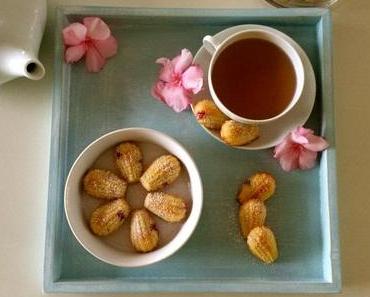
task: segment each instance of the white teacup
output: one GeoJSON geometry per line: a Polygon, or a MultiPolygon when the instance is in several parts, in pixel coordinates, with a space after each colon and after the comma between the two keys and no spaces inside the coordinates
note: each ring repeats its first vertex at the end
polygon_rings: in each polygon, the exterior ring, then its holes
{"type": "Polygon", "coordinates": [[[203,45],[208,52],[212,55],[208,72],[208,85],[211,96],[215,103],[222,112],[230,118],[241,123],[252,124],[260,124],[274,121],[285,115],[287,113],[295,106],[301,96],[304,85],[304,67],[300,56],[298,53],[290,43],[272,32],[261,29],[248,29],[236,33],[230,36],[220,43],[217,43],[213,37],[208,35],[203,38],[203,45]],[[289,103],[283,111],[273,117],[265,119],[251,119],[239,116],[227,108],[222,101],[217,95],[214,89],[212,78],[212,74],[214,67],[216,61],[225,48],[238,41],[250,38],[256,38],[268,41],[279,47],[287,56],[292,64],[294,69],[296,78],[295,91],[289,103]]]}

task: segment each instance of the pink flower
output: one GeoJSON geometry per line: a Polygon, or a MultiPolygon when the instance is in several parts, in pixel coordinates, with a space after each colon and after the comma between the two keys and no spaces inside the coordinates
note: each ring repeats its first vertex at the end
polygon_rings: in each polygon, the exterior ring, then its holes
{"type": "Polygon", "coordinates": [[[328,147],[327,141],[321,137],[314,135],[314,131],[310,129],[306,129],[302,127],[297,127],[285,137],[281,143],[275,147],[274,154],[274,158],[278,159],[283,170],[287,171],[291,171],[295,169],[309,169],[314,167],[317,156],[317,152],[324,150],[328,147]]]}
{"type": "Polygon", "coordinates": [[[158,80],[154,85],[152,89],[152,96],[168,105],[170,107],[176,112],[180,112],[187,108],[191,103],[191,95],[198,93],[202,89],[203,83],[203,71],[199,65],[192,65],[193,57],[190,51],[186,49],[182,49],[181,54],[171,60],[167,58],[163,57],[156,60],[156,63],[161,64],[162,68],[160,71],[158,80]]]}
{"type": "Polygon", "coordinates": [[[87,70],[90,72],[97,72],[101,70],[106,63],[105,59],[114,56],[117,52],[117,41],[111,34],[110,29],[104,21],[97,17],[85,17],[83,20],[83,24],[77,22],[69,25],[63,29],[63,38],[66,49],[64,58],[67,63],[71,63],[79,61],[84,55],[85,57],[87,70]]]}

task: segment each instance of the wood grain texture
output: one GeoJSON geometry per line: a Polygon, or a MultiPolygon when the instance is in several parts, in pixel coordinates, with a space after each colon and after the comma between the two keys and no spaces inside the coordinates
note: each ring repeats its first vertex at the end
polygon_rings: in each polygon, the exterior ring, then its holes
{"type": "Polygon", "coordinates": [[[67,7],[58,10],[56,33],[56,57],[49,192],[47,233],[45,254],[44,287],[47,292],[210,291],[257,292],[334,292],[340,289],[339,250],[337,225],[334,123],[331,77],[331,64],[330,17],[328,11],[319,9],[249,10],[234,10],[144,9],[67,7]],[[332,145],[322,156],[319,167],[305,172],[284,173],[273,159],[271,150],[245,152],[226,147],[213,139],[201,129],[190,112],[176,114],[150,97],[150,89],[158,70],[154,62],[157,57],[176,55],[184,46],[195,52],[201,44],[201,38],[207,34],[213,34],[227,27],[247,23],[269,25],[293,37],[307,53],[314,67],[318,85],[317,98],[314,110],[306,126],[325,136],[332,145]],[[72,163],[86,145],[108,131],[129,126],[150,127],[166,133],[180,141],[192,155],[198,166],[204,182],[204,209],[199,225],[189,242],[177,253],[165,261],[141,269],[122,269],[102,263],[84,251],[70,232],[63,213],[63,191],[65,178],[72,163]],[[280,259],[272,266],[265,266],[251,256],[239,234],[235,196],[239,186],[246,176],[261,170],[271,172],[277,179],[277,193],[268,203],[269,212],[267,222],[276,235],[280,253],[280,259]],[[60,39],[61,28],[70,22],[80,20],[83,15],[99,15],[111,25],[112,31],[119,41],[119,52],[99,74],[88,74],[82,62],[72,66],[62,63],[63,46],[60,39]]]}

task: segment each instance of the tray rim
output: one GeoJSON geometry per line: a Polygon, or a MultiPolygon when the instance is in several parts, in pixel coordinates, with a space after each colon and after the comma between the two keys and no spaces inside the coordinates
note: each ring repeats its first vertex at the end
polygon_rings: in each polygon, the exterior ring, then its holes
{"type": "MultiPolygon", "coordinates": [[[[159,8],[122,7],[88,6],[59,6],[56,10],[55,50],[54,57],[62,56],[63,45],[59,37],[65,16],[69,14],[77,14],[86,15],[91,14],[112,16],[126,14],[138,16],[198,17],[202,16],[213,17],[264,17],[268,18],[275,17],[303,17],[317,17],[326,35],[322,40],[321,49],[323,57],[323,62],[321,62],[322,84],[327,100],[323,100],[323,115],[325,112],[325,124],[329,124],[326,130],[326,138],[330,140],[331,146],[322,156],[322,162],[325,161],[328,175],[324,175],[327,182],[327,212],[330,252],[330,277],[325,281],[320,280],[304,281],[255,281],[251,284],[245,282],[246,278],[196,279],[192,280],[180,278],[176,278],[154,282],[147,282],[152,278],[134,279],[100,280],[79,281],[65,279],[61,280],[56,277],[54,251],[56,228],[61,227],[56,220],[56,215],[58,207],[55,197],[56,190],[55,182],[59,180],[61,161],[63,159],[60,153],[67,143],[65,127],[65,119],[61,118],[62,110],[68,109],[68,102],[63,102],[62,97],[69,95],[64,93],[67,88],[62,89],[58,83],[62,82],[63,74],[68,73],[68,68],[56,58],[54,62],[54,84],[51,133],[52,137],[50,152],[49,177],[49,187],[47,203],[47,216],[45,242],[43,290],[47,293],[58,292],[189,292],[260,292],[283,293],[293,292],[306,293],[333,293],[341,291],[341,274],[339,244],[336,171],[335,126],[332,78],[332,45],[331,41],[332,31],[330,10],[321,8],[300,8],[278,9],[273,8],[243,9],[231,9],[159,8]],[[56,163],[54,156],[60,157],[56,163]]],[[[319,170],[321,175],[323,170],[319,170]]]]}

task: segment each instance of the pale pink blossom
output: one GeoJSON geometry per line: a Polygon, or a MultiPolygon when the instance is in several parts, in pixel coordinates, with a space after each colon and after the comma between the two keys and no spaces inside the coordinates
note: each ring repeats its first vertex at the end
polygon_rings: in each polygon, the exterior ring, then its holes
{"type": "Polygon", "coordinates": [[[302,127],[297,127],[286,136],[280,144],[275,147],[274,153],[274,157],[279,161],[281,166],[283,170],[287,171],[291,171],[297,169],[304,169],[302,170],[313,168],[315,164],[318,152],[324,150],[328,147],[327,141],[323,138],[319,136],[314,135],[314,131],[310,129],[306,129],[302,127]]]}
{"type": "Polygon", "coordinates": [[[203,71],[201,67],[193,64],[193,57],[190,51],[186,49],[182,49],[181,54],[171,60],[167,58],[163,57],[156,60],[157,63],[162,65],[157,82],[152,86],[152,96],[168,105],[170,107],[176,112],[180,112],[187,108],[191,103],[191,96],[198,93],[202,89],[203,83],[203,71]]]}
{"type": "Polygon", "coordinates": [[[65,47],[65,51],[64,58],[67,63],[71,63],[79,61],[81,58],[85,56],[86,65],[88,72],[98,72],[104,67],[107,58],[114,56],[117,52],[117,41],[111,34],[111,32],[108,26],[104,21],[97,17],[85,17],[82,23],[72,23],[63,29],[63,39],[65,47]]]}

